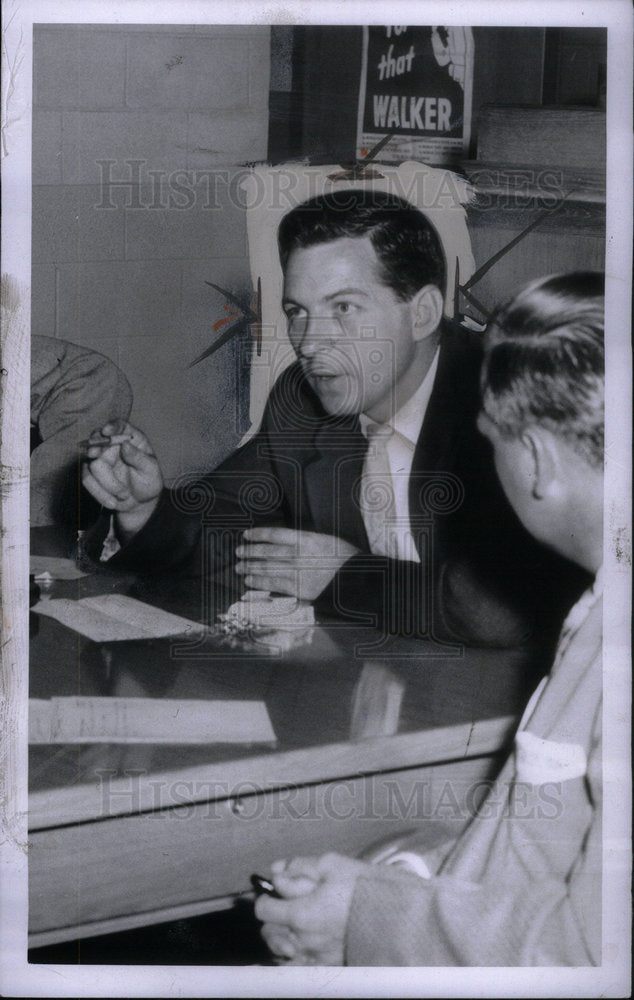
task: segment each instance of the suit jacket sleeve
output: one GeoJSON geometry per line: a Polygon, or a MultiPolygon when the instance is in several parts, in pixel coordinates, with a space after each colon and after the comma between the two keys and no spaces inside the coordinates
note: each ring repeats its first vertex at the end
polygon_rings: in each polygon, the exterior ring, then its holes
{"type": "MultiPolygon", "coordinates": [[[[485,855],[473,844],[469,851],[478,851],[471,875],[443,868],[441,873],[427,880],[390,866],[371,866],[357,879],[347,925],[346,961],[350,965],[405,965],[405,966],[588,966],[601,964],[601,798],[594,786],[593,815],[569,873],[551,870],[556,866],[537,840],[506,837],[506,854],[485,855]]],[[[553,854],[565,849],[565,837],[572,839],[575,833],[565,829],[569,817],[562,816],[563,847],[556,845],[553,854]]],[[[541,822],[545,843],[552,834],[547,820],[541,822]]],[[[500,822],[513,825],[514,819],[507,816],[500,822]]],[[[496,822],[492,817],[482,822],[496,822]]]]}
{"type": "MultiPolygon", "coordinates": [[[[130,570],[143,574],[177,574],[197,579],[208,574],[217,574],[230,569],[239,534],[247,527],[257,523],[284,523],[286,519],[286,501],[270,461],[266,430],[262,430],[211,473],[172,489],[164,489],[156,509],[146,525],[102,567],[113,571],[130,570]]],[[[91,564],[98,564],[103,543],[109,527],[109,517],[104,517],[84,539],[84,551],[91,564]]]]}
{"type": "MultiPolygon", "coordinates": [[[[567,635],[548,682],[531,709],[526,735],[533,735],[530,754],[510,756],[486,800],[452,847],[435,876],[428,880],[385,866],[368,867],[356,884],[348,922],[348,960],[350,964],[445,965],[591,965],[601,962],[602,771],[601,766],[601,633],[602,607],[599,601],[573,636],[567,635]]],[[[424,830],[406,840],[405,849],[425,853],[424,830]]]]}
{"type": "Polygon", "coordinates": [[[409,966],[521,966],[526,965],[579,966],[600,964],[600,824],[596,819],[579,863],[569,881],[544,875],[530,884],[508,882],[502,873],[493,873],[481,884],[443,874],[428,880],[388,867],[377,866],[357,879],[347,928],[346,959],[348,965],[409,966]]]}
{"type": "MultiPolygon", "coordinates": [[[[150,522],[106,564],[113,569],[185,577],[195,583],[211,573],[230,588],[230,597],[245,588],[231,570],[238,534],[252,524],[276,524],[343,537],[361,551],[345,563],[317,600],[316,609],[321,615],[342,617],[352,623],[376,625],[388,633],[479,645],[514,646],[529,639],[536,617],[533,596],[537,594],[547,622],[554,625],[552,642],[567,605],[556,592],[560,581],[541,545],[538,558],[547,560],[537,579],[530,567],[537,545],[520,526],[502,495],[485,442],[476,432],[478,355],[464,363],[462,346],[458,354],[472,384],[469,412],[464,413],[465,378],[455,376],[459,387],[433,408],[434,421],[427,437],[449,441],[431,463],[423,452],[416,459],[423,476],[436,475],[457,479],[463,485],[464,499],[457,509],[439,513],[434,523],[433,552],[424,548],[427,513],[416,500],[413,512],[421,524],[421,564],[387,559],[369,553],[361,515],[351,493],[355,476],[361,474],[363,438],[353,425],[333,430],[316,400],[304,385],[297,365],[287,369],[271,392],[260,431],[213,472],[177,490],[165,492],[150,522]],[[333,509],[334,468],[355,470],[345,488],[346,500],[333,509]],[[445,433],[446,416],[453,417],[454,434],[445,433]],[[463,398],[462,411],[456,412],[455,397],[463,398]]],[[[97,564],[108,523],[105,519],[84,543],[88,555],[97,564]]]]}

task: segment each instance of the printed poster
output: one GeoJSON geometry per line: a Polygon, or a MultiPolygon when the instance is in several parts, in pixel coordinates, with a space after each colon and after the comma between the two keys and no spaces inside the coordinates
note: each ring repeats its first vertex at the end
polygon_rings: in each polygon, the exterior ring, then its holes
{"type": "Polygon", "coordinates": [[[448,164],[468,153],[471,125],[474,46],[471,28],[438,26],[365,26],[357,134],[357,153],[362,157],[389,132],[393,136],[381,151],[380,157],[383,162],[401,162],[412,158],[429,164],[448,164]]]}

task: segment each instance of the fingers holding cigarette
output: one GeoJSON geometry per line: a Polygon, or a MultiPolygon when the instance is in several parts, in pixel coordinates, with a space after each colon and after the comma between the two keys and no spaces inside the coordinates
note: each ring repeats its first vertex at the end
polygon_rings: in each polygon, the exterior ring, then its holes
{"type": "Polygon", "coordinates": [[[131,435],[127,434],[113,435],[109,437],[101,434],[93,434],[90,438],[81,442],[81,446],[85,448],[92,447],[110,446],[120,444],[131,439],[131,435]]]}
{"type": "Polygon", "coordinates": [[[107,449],[118,447],[127,443],[148,455],[153,455],[152,447],[143,433],[124,421],[113,421],[92,432],[89,438],[80,442],[80,449],[83,456],[91,460],[101,457],[107,449]]]}
{"type": "MultiPolygon", "coordinates": [[[[135,522],[134,531],[141,527],[155,506],[162,489],[163,483],[158,461],[148,440],[142,432],[122,421],[113,421],[97,430],[84,442],[82,480],[84,487],[105,507],[129,519],[133,514],[135,522]]],[[[127,523],[123,528],[128,529],[127,523]]]]}

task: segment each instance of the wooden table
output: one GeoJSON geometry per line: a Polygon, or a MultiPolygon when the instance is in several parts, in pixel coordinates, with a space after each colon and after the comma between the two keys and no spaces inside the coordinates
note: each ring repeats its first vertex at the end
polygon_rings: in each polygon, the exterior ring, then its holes
{"type": "MultiPolygon", "coordinates": [[[[192,699],[253,699],[265,701],[276,736],[276,744],[115,744],[34,745],[30,749],[30,945],[37,946],[198,914],[230,905],[236,895],[248,891],[251,872],[265,872],[274,858],[335,849],[353,854],[374,841],[427,823],[431,838],[461,827],[508,741],[536,677],[521,651],[467,650],[400,638],[377,644],[378,634],[331,622],[316,626],[311,637],[284,651],[248,641],[234,646],[212,636],[201,646],[166,639],[97,645],[46,617],[32,614],[30,696],[36,698],[83,695],[192,699]]],[[[76,596],[126,584],[99,576],[63,586],[76,596]]]]}

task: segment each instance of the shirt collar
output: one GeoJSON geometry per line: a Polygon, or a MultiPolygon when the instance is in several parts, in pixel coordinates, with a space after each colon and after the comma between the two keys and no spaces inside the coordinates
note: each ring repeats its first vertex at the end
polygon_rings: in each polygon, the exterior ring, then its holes
{"type": "MultiPolygon", "coordinates": [[[[397,434],[413,449],[417,443],[433,388],[438,365],[439,350],[438,346],[425,377],[416,391],[397,412],[389,423],[397,434]]],[[[367,437],[367,427],[376,422],[362,412],[358,417],[362,432],[367,437]]]]}
{"type": "Polygon", "coordinates": [[[602,596],[603,592],[603,566],[601,566],[597,572],[593,585],[584,592],[576,603],[570,610],[564,622],[561,633],[562,637],[566,634],[577,630],[589,615],[592,609],[602,596]]]}

